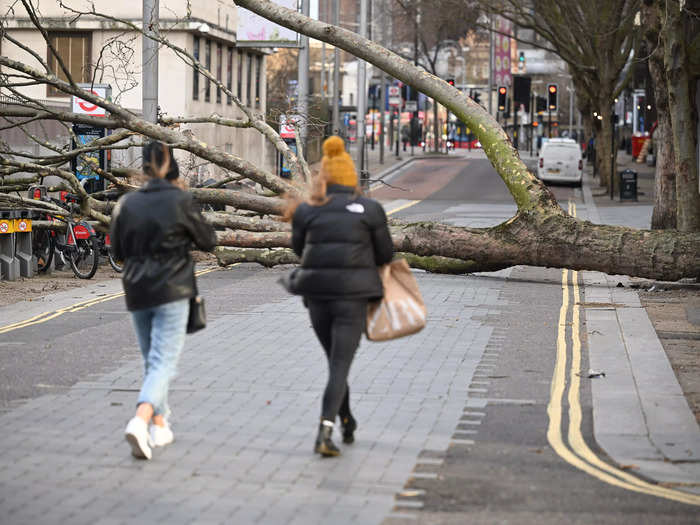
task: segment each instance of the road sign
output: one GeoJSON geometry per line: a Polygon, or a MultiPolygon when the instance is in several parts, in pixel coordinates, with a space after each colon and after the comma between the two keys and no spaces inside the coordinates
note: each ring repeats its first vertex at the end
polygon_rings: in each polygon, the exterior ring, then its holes
{"type": "MultiPolygon", "coordinates": [[[[99,106],[76,96],[72,96],[72,109],[73,113],[84,114],[94,116],[106,116],[106,110],[99,106]]],[[[97,86],[97,85],[90,87],[89,85],[85,86],[79,84],[79,86],[97,96],[102,98],[107,99],[108,95],[108,87],[103,85],[97,86]]]]}
{"type": "Polygon", "coordinates": [[[410,112],[414,112],[418,110],[417,103],[417,101],[413,100],[408,100],[406,101],[405,102],[405,111],[410,112]]]}
{"type": "Polygon", "coordinates": [[[401,95],[399,86],[388,86],[389,105],[392,106],[397,107],[401,105],[401,95]]]}

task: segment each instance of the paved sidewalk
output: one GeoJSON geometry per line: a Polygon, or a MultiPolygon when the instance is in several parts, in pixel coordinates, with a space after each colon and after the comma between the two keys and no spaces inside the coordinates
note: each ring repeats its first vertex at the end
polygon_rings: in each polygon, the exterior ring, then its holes
{"type": "MultiPolygon", "coordinates": [[[[606,377],[592,380],[594,431],[597,443],[619,464],[633,467],[633,471],[656,481],[700,494],[700,430],[681,389],[664,350],[635,290],[629,288],[629,277],[612,276],[597,272],[582,272],[585,285],[585,301],[593,306],[584,308],[592,369],[606,372],[606,377]]],[[[582,187],[586,207],[578,211],[594,223],[649,228],[652,205],[628,203],[598,207],[590,189],[591,179],[587,179],[582,187]]]]}
{"type": "MultiPolygon", "coordinates": [[[[383,344],[362,343],[351,377],[354,410],[360,424],[355,445],[343,447],[343,456],[327,461],[312,453],[325,368],[320,348],[310,333],[308,315],[298,298],[286,296],[280,287],[279,299],[251,307],[231,309],[215,318],[206,330],[189,338],[171,396],[177,442],[171,447],[156,451],[152,462],[131,458],[122,434],[141,381],[141,359],[134,358],[114,371],[74,385],[66,394],[42,396],[0,416],[0,521],[13,524],[230,523],[300,524],[331,523],[379,524],[388,516],[398,516],[413,503],[394,499],[409,478],[423,476],[416,465],[442,456],[449,445],[469,444],[454,432],[464,409],[472,379],[494,330],[483,320],[499,314],[501,280],[417,274],[429,310],[429,326],[417,336],[383,344]]],[[[272,287],[280,271],[267,271],[260,275],[272,287]]]]}

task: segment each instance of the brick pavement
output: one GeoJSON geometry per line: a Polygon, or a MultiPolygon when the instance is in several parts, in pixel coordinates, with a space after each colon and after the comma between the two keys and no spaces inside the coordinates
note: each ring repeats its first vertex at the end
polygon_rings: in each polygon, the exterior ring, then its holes
{"type": "MultiPolygon", "coordinates": [[[[263,523],[267,524],[380,523],[388,516],[403,516],[422,504],[398,495],[410,477],[430,477],[430,461],[439,462],[447,447],[467,444],[469,435],[458,428],[467,397],[480,396],[470,385],[486,349],[500,346],[499,340],[492,340],[493,319],[499,312],[501,280],[421,274],[417,276],[429,310],[428,328],[411,338],[380,344],[363,342],[351,373],[352,404],[360,425],[355,445],[344,446],[341,458],[322,459],[311,452],[320,408],[320,398],[326,373],[325,364],[300,300],[280,294],[257,305],[218,312],[208,329],[189,338],[171,395],[176,443],[164,449],[156,449],[152,462],[132,459],[122,434],[140,385],[141,365],[138,355],[112,372],[79,383],[63,394],[48,395],[29,401],[0,417],[0,522],[15,524],[63,523],[113,525],[125,523],[263,523]]],[[[265,274],[270,288],[280,273],[272,271],[265,274]]]]}

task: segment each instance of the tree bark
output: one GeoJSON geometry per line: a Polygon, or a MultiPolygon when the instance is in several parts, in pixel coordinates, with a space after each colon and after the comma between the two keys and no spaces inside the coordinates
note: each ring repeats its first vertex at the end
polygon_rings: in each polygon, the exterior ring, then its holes
{"type": "Polygon", "coordinates": [[[267,197],[239,191],[222,189],[198,188],[193,188],[189,190],[198,202],[233,206],[237,208],[254,211],[268,215],[282,215],[285,204],[282,199],[273,197],[267,197]]]}
{"type": "Polygon", "coordinates": [[[244,230],[254,232],[263,232],[278,231],[287,232],[291,231],[291,226],[287,223],[278,220],[261,218],[245,217],[225,212],[204,212],[203,216],[210,224],[216,228],[228,228],[236,230],[244,230]]]}
{"type": "Polygon", "coordinates": [[[644,34],[647,47],[649,72],[651,76],[658,123],[653,137],[656,159],[654,205],[651,221],[651,229],[675,229],[677,225],[676,219],[677,209],[675,175],[675,166],[672,127],[670,118],[666,76],[664,66],[664,42],[662,37],[659,13],[656,5],[643,3],[641,7],[643,19],[644,34]]]}
{"type": "Polygon", "coordinates": [[[232,248],[217,247],[214,251],[218,261],[219,265],[224,266],[242,262],[257,263],[267,267],[271,267],[283,264],[298,264],[299,260],[295,253],[290,249],[286,248],[278,249],[232,248]]]}
{"type": "Polygon", "coordinates": [[[686,39],[690,39],[692,35],[687,32],[689,22],[687,13],[681,11],[678,0],[668,0],[668,5],[665,11],[665,52],[664,57],[668,89],[670,114],[673,132],[673,143],[676,169],[677,227],[680,231],[700,231],[700,194],[698,190],[697,125],[698,114],[695,102],[695,79],[691,77],[689,59],[686,47],[686,39]]]}
{"type": "Polygon", "coordinates": [[[440,256],[474,262],[473,271],[493,271],[518,264],[597,271],[672,281],[685,277],[700,277],[700,240],[696,234],[671,231],[655,231],[594,224],[571,217],[545,213],[519,214],[506,223],[487,229],[473,229],[434,223],[419,223],[391,229],[396,250],[426,256],[440,256]]]}

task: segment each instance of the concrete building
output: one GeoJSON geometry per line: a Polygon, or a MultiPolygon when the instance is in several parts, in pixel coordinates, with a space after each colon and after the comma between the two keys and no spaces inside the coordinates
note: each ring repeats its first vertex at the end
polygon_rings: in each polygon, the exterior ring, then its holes
{"type": "MultiPolygon", "coordinates": [[[[142,34],[128,27],[128,22],[140,27],[142,23],[142,0],[122,0],[118,2],[95,0],[95,11],[120,20],[115,22],[89,13],[79,17],[54,2],[41,3],[40,16],[50,40],[68,67],[73,78],[79,82],[92,82],[111,85],[113,101],[136,112],[141,112],[141,78],[142,34]]],[[[234,3],[221,0],[196,3],[196,9],[190,10],[195,4],[181,0],[160,0],[160,26],[162,34],[171,42],[191,53],[253,111],[264,114],[266,110],[266,51],[260,48],[244,47],[237,39],[237,9],[234,3]]],[[[241,118],[244,114],[224,93],[188,65],[169,48],[161,46],[159,54],[159,82],[158,97],[161,114],[172,116],[207,116],[214,113],[227,118],[241,118]]],[[[269,155],[267,149],[271,148],[260,134],[254,130],[217,127],[206,124],[187,124],[183,129],[188,128],[201,141],[260,164],[267,169],[274,169],[274,155],[269,155]]],[[[15,5],[13,14],[5,18],[3,23],[8,34],[48,60],[49,66],[60,78],[66,78],[48,49],[46,42],[21,6],[15,5]]],[[[69,107],[70,97],[43,84],[19,88],[23,94],[56,107],[69,107]]],[[[41,64],[31,55],[3,38],[1,43],[3,55],[41,69],[41,64]]],[[[198,162],[191,162],[190,175],[200,179],[216,174],[198,162]]],[[[11,0],[0,0],[0,12],[8,14],[11,0]]],[[[78,9],[88,9],[85,2],[65,2],[78,9]]]]}

